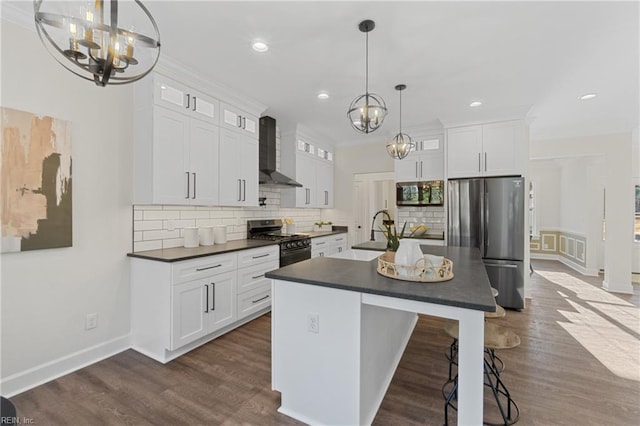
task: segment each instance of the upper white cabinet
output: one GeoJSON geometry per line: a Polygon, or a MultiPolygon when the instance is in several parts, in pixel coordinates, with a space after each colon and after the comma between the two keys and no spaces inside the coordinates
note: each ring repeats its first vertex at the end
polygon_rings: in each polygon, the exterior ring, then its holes
{"type": "Polygon", "coordinates": [[[332,150],[325,146],[321,146],[307,137],[296,133],[283,134],[281,141],[281,167],[284,174],[294,175],[295,180],[304,186],[300,188],[284,188],[281,193],[281,207],[314,208],[333,208],[334,191],[333,166],[333,155],[332,150]]]}
{"type": "Polygon", "coordinates": [[[519,120],[508,121],[453,128],[447,129],[447,178],[454,178],[482,176],[523,175],[524,163],[525,128],[523,122],[519,120]]]}
{"type": "Polygon", "coordinates": [[[159,74],[154,74],[153,78],[154,86],[154,103],[177,111],[186,113],[202,120],[208,121],[214,124],[218,124],[218,118],[219,102],[215,99],[197,91],[187,86],[159,74]]]}
{"type": "Polygon", "coordinates": [[[222,126],[227,127],[238,132],[257,137],[258,133],[258,128],[257,126],[258,118],[243,111],[235,107],[221,102],[222,118],[222,126]]]}
{"type": "Polygon", "coordinates": [[[218,176],[216,168],[211,165],[218,165],[219,145],[219,129],[217,125],[218,101],[194,91],[186,86],[155,73],[151,78],[142,81],[134,87],[135,98],[134,121],[134,204],[185,204],[218,205],[218,176]]]}
{"type": "Polygon", "coordinates": [[[257,118],[231,105],[220,102],[213,97],[193,89],[188,85],[154,72],[150,77],[142,80],[134,86],[135,107],[134,112],[134,204],[148,204],[254,206],[258,205],[258,161],[257,118]]]}
{"type": "Polygon", "coordinates": [[[258,140],[254,138],[223,128],[220,131],[220,161],[218,170],[220,187],[219,198],[221,206],[258,206],[258,140]]]}
{"type": "Polygon", "coordinates": [[[443,139],[443,135],[438,135],[424,138],[415,138],[416,148],[405,158],[401,160],[395,160],[395,178],[396,182],[427,181],[434,180],[444,180],[444,160],[443,139]]]}

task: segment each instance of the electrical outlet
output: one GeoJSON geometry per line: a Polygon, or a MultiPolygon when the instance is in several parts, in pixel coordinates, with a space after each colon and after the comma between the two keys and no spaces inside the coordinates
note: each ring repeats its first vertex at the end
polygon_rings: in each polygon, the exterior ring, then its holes
{"type": "Polygon", "coordinates": [[[308,316],[308,331],[314,333],[319,333],[319,315],[317,314],[309,313],[308,316]]]}
{"type": "Polygon", "coordinates": [[[168,231],[172,231],[175,230],[175,225],[174,221],[170,220],[168,220],[167,223],[167,229],[168,231]]]}
{"type": "Polygon", "coordinates": [[[98,318],[97,317],[97,313],[93,313],[91,314],[87,314],[86,319],[85,326],[86,330],[88,330],[93,329],[97,327],[97,322],[98,318]]]}

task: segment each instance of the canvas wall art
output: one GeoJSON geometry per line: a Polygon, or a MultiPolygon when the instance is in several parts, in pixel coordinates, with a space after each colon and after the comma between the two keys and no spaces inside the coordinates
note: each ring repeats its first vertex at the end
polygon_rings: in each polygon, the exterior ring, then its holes
{"type": "Polygon", "coordinates": [[[60,119],[2,107],[1,138],[2,147],[0,192],[1,204],[1,249],[3,253],[72,246],[72,187],[71,128],[70,123],[60,119]]]}

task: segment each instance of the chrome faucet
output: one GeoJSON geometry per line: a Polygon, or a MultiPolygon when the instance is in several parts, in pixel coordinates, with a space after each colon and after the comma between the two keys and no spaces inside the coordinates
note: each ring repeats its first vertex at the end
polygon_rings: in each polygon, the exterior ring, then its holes
{"type": "Polygon", "coordinates": [[[392,221],[392,220],[387,210],[381,210],[377,212],[376,212],[373,218],[370,235],[370,241],[375,241],[375,232],[374,228],[376,219],[379,214],[385,214],[390,222],[392,221]]]}

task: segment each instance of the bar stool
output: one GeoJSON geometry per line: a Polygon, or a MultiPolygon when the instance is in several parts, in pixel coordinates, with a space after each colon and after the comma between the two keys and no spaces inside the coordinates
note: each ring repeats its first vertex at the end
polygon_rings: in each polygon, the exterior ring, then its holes
{"type": "MultiPolygon", "coordinates": [[[[506,312],[504,308],[500,305],[496,305],[496,311],[494,312],[485,312],[485,319],[489,319],[500,318],[506,316],[506,312]]],[[[493,287],[491,288],[493,297],[495,298],[499,295],[499,291],[493,287]]]]}
{"type": "MultiPolygon", "coordinates": [[[[495,356],[495,350],[503,350],[515,348],[520,345],[520,338],[513,331],[492,322],[485,322],[484,345],[484,368],[485,386],[490,389],[502,419],[502,423],[483,422],[492,426],[515,424],[519,419],[519,408],[511,396],[500,376],[500,372],[504,369],[504,364],[495,356]]],[[[453,364],[457,366],[458,321],[446,320],[444,328],[445,332],[454,339],[447,357],[449,361],[449,380],[442,386],[442,393],[445,400],[444,410],[445,418],[445,426],[448,426],[448,412],[449,406],[457,411],[457,407],[454,402],[457,398],[458,374],[452,377],[453,364]]]]}

